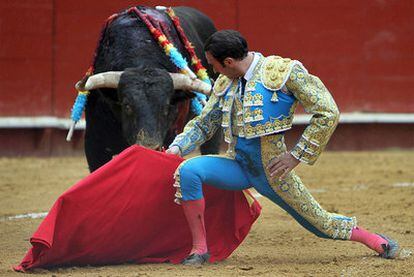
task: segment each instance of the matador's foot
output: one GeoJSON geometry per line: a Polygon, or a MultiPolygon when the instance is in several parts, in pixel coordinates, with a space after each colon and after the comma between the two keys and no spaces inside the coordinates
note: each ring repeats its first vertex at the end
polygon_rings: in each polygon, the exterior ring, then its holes
{"type": "Polygon", "coordinates": [[[388,259],[393,259],[397,257],[399,253],[400,249],[398,242],[382,234],[377,234],[380,236],[388,242],[388,244],[383,244],[381,245],[384,251],[381,255],[380,253],[380,257],[388,259]]]}
{"type": "Polygon", "coordinates": [[[206,253],[202,254],[200,254],[194,253],[190,255],[181,262],[184,265],[198,266],[203,264],[209,261],[210,255],[207,251],[206,253]]]}

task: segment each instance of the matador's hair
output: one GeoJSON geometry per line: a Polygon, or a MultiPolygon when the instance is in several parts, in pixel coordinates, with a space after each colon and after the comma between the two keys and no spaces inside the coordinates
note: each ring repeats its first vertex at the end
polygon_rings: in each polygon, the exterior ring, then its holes
{"type": "Polygon", "coordinates": [[[229,57],[234,59],[241,60],[247,56],[248,52],[248,45],[246,40],[238,31],[232,30],[222,30],[216,32],[207,39],[204,45],[204,51],[208,52],[224,66],[224,60],[229,57]]]}

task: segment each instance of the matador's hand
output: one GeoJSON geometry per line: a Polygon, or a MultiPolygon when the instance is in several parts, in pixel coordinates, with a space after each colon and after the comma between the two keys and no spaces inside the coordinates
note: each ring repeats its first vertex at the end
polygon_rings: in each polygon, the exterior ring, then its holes
{"type": "Polygon", "coordinates": [[[180,156],[181,156],[181,152],[179,147],[174,145],[175,146],[173,146],[166,150],[166,153],[175,155],[180,156]]]}
{"type": "Polygon", "coordinates": [[[300,163],[301,162],[294,157],[288,152],[285,153],[272,159],[267,167],[267,168],[270,172],[270,176],[279,176],[279,180],[283,179],[286,175],[300,163]]]}

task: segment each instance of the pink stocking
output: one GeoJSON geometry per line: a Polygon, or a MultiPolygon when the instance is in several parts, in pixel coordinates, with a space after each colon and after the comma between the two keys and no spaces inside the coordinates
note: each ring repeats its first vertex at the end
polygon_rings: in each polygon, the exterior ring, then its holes
{"type": "Polygon", "coordinates": [[[196,253],[197,254],[203,254],[207,252],[206,234],[204,220],[205,201],[203,197],[202,199],[196,200],[181,201],[182,206],[188,223],[191,231],[193,243],[192,249],[190,254],[196,253]]]}
{"type": "Polygon", "coordinates": [[[382,254],[384,251],[381,245],[383,244],[387,244],[388,243],[385,239],[378,235],[373,233],[371,233],[361,227],[356,226],[352,231],[351,237],[350,240],[352,241],[356,241],[365,244],[366,246],[380,254],[382,254]]]}

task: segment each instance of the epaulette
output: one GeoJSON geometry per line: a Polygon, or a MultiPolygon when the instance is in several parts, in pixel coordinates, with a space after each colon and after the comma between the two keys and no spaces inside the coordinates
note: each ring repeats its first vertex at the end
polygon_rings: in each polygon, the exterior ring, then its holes
{"type": "Polygon", "coordinates": [[[224,95],[230,85],[231,85],[232,82],[233,81],[224,75],[222,73],[217,79],[214,84],[213,91],[216,96],[220,96],[224,95]]]}
{"type": "Polygon", "coordinates": [[[298,63],[297,61],[286,58],[283,58],[279,56],[267,56],[262,66],[261,72],[261,76],[262,84],[268,89],[274,91],[281,89],[285,84],[289,76],[291,71],[294,64],[298,63]]]}

